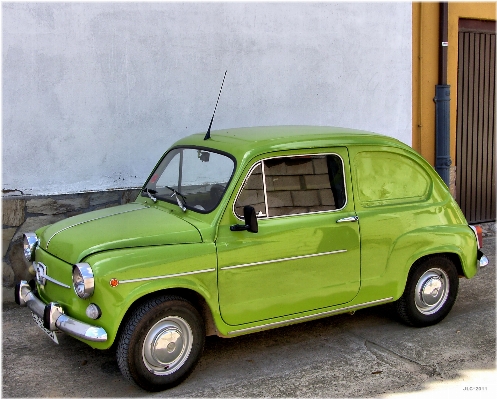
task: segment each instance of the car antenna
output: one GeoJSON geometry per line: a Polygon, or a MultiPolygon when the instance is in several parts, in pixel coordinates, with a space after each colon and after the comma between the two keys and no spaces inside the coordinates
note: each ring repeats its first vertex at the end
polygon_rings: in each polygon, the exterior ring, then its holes
{"type": "Polygon", "coordinates": [[[207,132],[204,138],[204,140],[206,140],[210,139],[210,132],[213,121],[217,107],[220,97],[224,82],[226,76],[227,70],[226,70],[224,75],[220,90],[215,107],[207,132]]]}

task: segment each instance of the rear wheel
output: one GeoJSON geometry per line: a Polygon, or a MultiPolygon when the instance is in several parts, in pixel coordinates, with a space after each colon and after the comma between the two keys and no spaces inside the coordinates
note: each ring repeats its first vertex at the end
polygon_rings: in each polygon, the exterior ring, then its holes
{"type": "Polygon", "coordinates": [[[188,302],[182,298],[171,296],[162,296],[145,303],[135,310],[126,324],[119,340],[117,351],[117,360],[121,371],[126,378],[133,381],[142,388],[151,391],[158,391],[170,388],[182,382],[193,370],[201,355],[205,340],[205,330],[201,317],[195,308],[188,302]]]}
{"type": "Polygon", "coordinates": [[[447,316],[455,302],[457,296],[459,280],[456,268],[452,261],[445,257],[441,256],[438,256],[429,258],[418,265],[410,272],[403,295],[396,303],[397,312],[402,320],[406,323],[413,326],[422,327],[432,325],[437,323],[447,316]]]}

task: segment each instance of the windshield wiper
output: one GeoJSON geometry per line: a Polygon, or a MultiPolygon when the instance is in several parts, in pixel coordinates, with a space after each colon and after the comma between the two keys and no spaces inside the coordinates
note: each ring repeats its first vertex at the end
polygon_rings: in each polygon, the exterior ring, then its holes
{"type": "Polygon", "coordinates": [[[155,203],[157,200],[157,198],[153,195],[157,193],[157,191],[152,189],[145,188],[143,191],[146,195],[147,196],[155,203]]]}
{"type": "Polygon", "coordinates": [[[173,192],[174,193],[170,196],[173,197],[173,195],[176,199],[178,205],[183,212],[186,212],[186,197],[179,192],[173,188],[168,186],[164,186],[167,188],[173,192]],[[181,198],[181,199],[179,198],[180,196],[181,198]]]}

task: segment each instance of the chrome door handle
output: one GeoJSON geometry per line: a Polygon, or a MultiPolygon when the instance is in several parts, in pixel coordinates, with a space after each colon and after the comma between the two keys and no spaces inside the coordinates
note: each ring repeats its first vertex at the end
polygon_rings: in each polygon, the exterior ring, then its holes
{"type": "Polygon", "coordinates": [[[350,217],[342,218],[336,221],[336,223],[349,222],[355,222],[359,220],[358,216],[354,216],[350,217]]]}

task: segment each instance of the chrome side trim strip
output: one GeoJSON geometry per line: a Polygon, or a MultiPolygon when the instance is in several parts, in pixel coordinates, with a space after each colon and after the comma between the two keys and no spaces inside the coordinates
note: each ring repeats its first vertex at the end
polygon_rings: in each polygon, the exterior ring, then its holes
{"type": "Polygon", "coordinates": [[[66,227],[58,231],[51,236],[47,242],[45,249],[47,250],[51,240],[58,234],[61,232],[76,226],[80,225],[97,220],[117,215],[131,212],[143,209],[141,208],[137,208],[139,209],[132,209],[127,211],[114,213],[112,214],[99,217],[83,221],[83,222],[76,223],[72,225],[66,227]]]}
{"type": "Polygon", "coordinates": [[[221,268],[220,270],[227,270],[232,269],[252,266],[266,264],[274,263],[293,260],[299,259],[303,259],[307,258],[333,254],[347,252],[347,250],[338,250],[334,251],[326,252],[321,253],[305,255],[286,258],[277,259],[265,261],[251,263],[231,266],[226,266],[221,268]]]}
{"type": "Polygon", "coordinates": [[[167,275],[150,277],[141,278],[126,280],[119,281],[119,284],[131,283],[136,282],[153,280],[160,279],[176,277],[190,275],[204,273],[208,272],[212,272],[216,270],[215,268],[210,268],[212,269],[207,269],[196,271],[180,273],[167,275]]]}
{"type": "Polygon", "coordinates": [[[238,333],[253,331],[266,329],[279,326],[293,323],[297,321],[302,321],[315,318],[355,309],[366,306],[376,304],[386,303],[392,301],[393,297],[386,298],[364,303],[333,310],[311,315],[304,316],[291,319],[262,325],[228,332],[228,335],[240,334],[238,333]]]}

